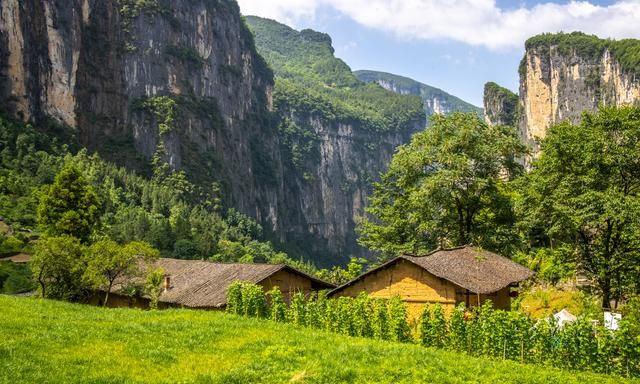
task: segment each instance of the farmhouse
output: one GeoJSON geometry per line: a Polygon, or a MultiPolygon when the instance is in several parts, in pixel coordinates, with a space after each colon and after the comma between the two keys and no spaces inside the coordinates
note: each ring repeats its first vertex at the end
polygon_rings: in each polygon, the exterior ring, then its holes
{"type": "MultiPolygon", "coordinates": [[[[165,274],[162,291],[159,297],[159,307],[183,307],[213,309],[221,309],[226,306],[227,298],[227,289],[234,281],[242,281],[251,282],[262,286],[265,292],[278,285],[286,301],[296,292],[301,291],[305,293],[334,288],[335,286],[317,279],[286,265],[229,263],[217,263],[205,261],[183,260],[161,258],[152,264],[145,267],[146,270],[161,268],[165,274]]],[[[144,284],[141,278],[137,278],[117,282],[111,290],[108,306],[130,306],[147,307],[149,301],[148,297],[135,298],[123,294],[134,286],[144,284]]],[[[99,297],[95,297],[93,301],[98,302],[99,297]]]]}
{"type": "Polygon", "coordinates": [[[348,296],[353,297],[364,291],[374,297],[389,298],[398,295],[407,303],[410,317],[415,318],[421,313],[424,305],[439,303],[449,312],[459,303],[464,303],[468,306],[475,306],[490,299],[497,309],[510,309],[511,287],[533,275],[532,271],[506,258],[490,252],[469,246],[438,250],[425,256],[402,255],[380,266],[337,288],[328,294],[332,297],[348,296]]]}

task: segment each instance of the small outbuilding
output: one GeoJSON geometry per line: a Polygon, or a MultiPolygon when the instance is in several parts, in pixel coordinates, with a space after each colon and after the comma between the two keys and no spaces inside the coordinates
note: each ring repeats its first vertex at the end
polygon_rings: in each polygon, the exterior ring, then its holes
{"type": "MultiPolygon", "coordinates": [[[[335,286],[283,264],[218,263],[196,260],[183,260],[162,258],[149,265],[143,266],[144,271],[160,268],[164,271],[165,276],[161,293],[159,297],[159,307],[182,307],[212,309],[224,309],[227,302],[227,291],[229,286],[236,281],[250,282],[262,286],[265,292],[276,286],[282,291],[285,301],[289,301],[292,295],[296,292],[308,293],[335,288],[335,286]]],[[[108,306],[126,306],[147,307],[150,299],[144,296],[136,298],[125,294],[130,287],[143,284],[143,279],[138,277],[117,281],[114,285],[109,296],[108,306]]],[[[99,296],[93,299],[98,303],[99,296]]]]}
{"type": "Polygon", "coordinates": [[[409,316],[414,319],[422,312],[424,305],[437,303],[443,306],[446,311],[450,311],[461,302],[469,306],[476,306],[490,299],[496,308],[508,310],[511,305],[511,287],[515,287],[520,282],[533,276],[534,272],[509,259],[488,251],[470,246],[458,247],[459,248],[437,250],[424,256],[403,255],[367,272],[330,292],[330,297],[350,296],[355,298],[362,292],[366,292],[373,297],[390,298],[397,295],[408,304],[409,316]]]}

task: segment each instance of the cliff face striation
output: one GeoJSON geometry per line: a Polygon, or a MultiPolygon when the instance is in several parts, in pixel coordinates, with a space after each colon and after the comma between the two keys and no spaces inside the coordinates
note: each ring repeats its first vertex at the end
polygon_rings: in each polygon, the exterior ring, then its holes
{"type": "Polygon", "coordinates": [[[362,70],[353,72],[362,81],[369,83],[376,83],[386,89],[399,94],[408,95],[416,95],[421,97],[423,101],[425,113],[427,117],[435,114],[446,114],[454,112],[473,112],[482,117],[482,109],[464,101],[442,90],[405,77],[378,71],[362,70]]]}
{"type": "Polygon", "coordinates": [[[526,42],[526,52],[520,67],[520,109],[519,130],[524,141],[531,145],[535,154],[540,150],[535,138],[544,138],[550,125],[563,120],[579,122],[583,111],[595,111],[599,105],[620,105],[639,102],[640,98],[640,40],[606,40],[576,32],[569,34],[546,34],[533,37],[526,42]]]}
{"type": "Polygon", "coordinates": [[[26,121],[53,122],[73,127],[81,145],[100,152],[106,158],[139,169],[160,168],[164,164],[175,170],[185,170],[189,177],[210,189],[213,182],[221,183],[228,203],[275,229],[279,227],[277,214],[282,196],[282,185],[276,181],[282,175],[276,131],[269,121],[273,80],[271,72],[254,48],[252,36],[241,20],[235,1],[169,0],[1,0],[0,5],[0,93],[4,112],[26,121]]]}
{"type": "MultiPolygon", "coordinates": [[[[266,227],[269,237],[286,245],[292,257],[303,256],[323,266],[346,261],[350,255],[368,255],[356,242],[355,218],[362,214],[372,183],[386,167],[395,147],[426,125],[419,97],[397,95],[377,85],[361,83],[344,63],[334,57],[330,36],[309,30],[299,32],[282,25],[273,50],[263,45],[260,49],[276,72],[277,78],[254,46],[254,37],[242,19],[235,0],[0,0],[0,112],[54,131],[63,126],[71,129],[76,143],[100,154],[106,159],[132,168],[146,176],[165,177],[172,171],[181,171],[205,193],[221,196],[225,204],[251,216],[266,227]]],[[[257,41],[263,43],[274,36],[258,34],[257,41]]]]}
{"type": "Polygon", "coordinates": [[[356,217],[363,215],[373,183],[386,168],[396,147],[409,141],[412,134],[424,128],[425,118],[420,98],[395,94],[375,84],[369,84],[359,81],[344,62],[334,57],[329,35],[310,30],[297,31],[273,21],[249,16],[246,21],[255,34],[256,46],[276,73],[276,83],[274,93],[274,107],[281,119],[279,129],[285,167],[285,200],[291,207],[283,217],[288,224],[285,240],[287,244],[307,249],[314,255],[339,255],[343,258],[350,256],[368,256],[368,252],[356,243],[356,217]]]}
{"type": "Polygon", "coordinates": [[[508,125],[514,127],[517,125],[519,100],[518,95],[505,88],[498,85],[492,82],[485,83],[483,100],[484,108],[484,117],[486,122],[491,125],[508,125]]]}

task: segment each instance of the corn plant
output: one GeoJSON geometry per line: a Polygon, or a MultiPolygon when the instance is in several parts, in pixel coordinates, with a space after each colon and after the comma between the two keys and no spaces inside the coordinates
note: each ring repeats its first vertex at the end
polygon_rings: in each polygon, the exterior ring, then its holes
{"type": "Polygon", "coordinates": [[[326,298],[326,291],[322,291],[315,294],[311,294],[306,304],[307,308],[306,315],[306,323],[308,327],[319,329],[324,329],[326,314],[327,299],[326,298]]]}
{"type": "Polygon", "coordinates": [[[290,322],[296,325],[303,326],[307,324],[306,312],[306,308],[305,297],[303,292],[298,291],[293,295],[287,316],[289,321],[290,322]]]}
{"type": "Polygon", "coordinates": [[[262,287],[255,284],[243,283],[241,287],[242,297],[242,312],[245,316],[250,317],[262,318],[266,317],[266,302],[264,292],[262,287]]]}
{"type": "Polygon", "coordinates": [[[373,337],[377,339],[389,339],[389,320],[387,310],[387,304],[386,300],[382,299],[373,299],[372,304],[372,329],[373,337]]]}
{"type": "Polygon", "coordinates": [[[242,293],[243,283],[239,281],[234,281],[229,287],[227,293],[227,299],[226,312],[238,315],[243,314],[242,293]]]}
{"type": "Polygon", "coordinates": [[[467,336],[467,329],[465,319],[466,306],[462,303],[456,307],[449,320],[449,327],[448,340],[447,344],[450,349],[457,351],[462,351],[466,350],[467,336]]]}
{"type": "Polygon", "coordinates": [[[389,322],[389,335],[391,340],[403,342],[409,341],[411,337],[411,333],[407,318],[407,311],[406,306],[399,296],[395,296],[388,301],[389,322]]]}
{"type": "Polygon", "coordinates": [[[287,318],[286,314],[287,308],[283,298],[282,292],[280,291],[279,287],[275,286],[267,293],[269,298],[270,304],[269,318],[273,321],[278,322],[286,322],[287,318]]]}
{"type": "Polygon", "coordinates": [[[363,291],[356,299],[352,301],[351,316],[352,317],[351,322],[354,336],[367,337],[372,337],[373,333],[371,323],[373,309],[371,303],[369,296],[363,291]]]}
{"type": "Polygon", "coordinates": [[[335,300],[330,300],[334,302],[334,319],[333,330],[334,332],[346,335],[353,335],[352,320],[351,311],[352,303],[353,299],[349,297],[340,297],[335,300]]]}

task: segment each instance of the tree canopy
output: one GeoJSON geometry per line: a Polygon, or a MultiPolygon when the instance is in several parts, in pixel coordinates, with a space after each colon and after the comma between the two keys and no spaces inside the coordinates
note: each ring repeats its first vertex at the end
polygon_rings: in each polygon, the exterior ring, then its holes
{"type": "Polygon", "coordinates": [[[101,212],[101,207],[99,199],[95,191],[87,182],[79,170],[74,165],[67,165],[57,174],[53,184],[47,187],[41,196],[38,208],[38,221],[46,234],[53,236],[67,235],[76,237],[86,243],[99,220],[101,212]]]}
{"type": "Polygon", "coordinates": [[[601,291],[604,308],[609,308],[611,299],[620,300],[625,294],[640,293],[640,170],[640,108],[634,107],[610,108],[603,108],[596,114],[585,114],[581,123],[576,125],[565,122],[552,126],[542,144],[542,154],[534,164],[534,168],[521,183],[523,196],[522,205],[530,235],[537,234],[538,245],[568,246],[572,249],[579,272],[593,280],[601,291]]]}
{"type": "Polygon", "coordinates": [[[449,116],[435,115],[432,119],[432,126],[427,130],[415,134],[409,144],[399,147],[381,181],[374,185],[374,194],[367,212],[370,216],[362,220],[359,227],[361,244],[371,249],[394,255],[400,252],[423,253],[439,246],[456,246],[470,243],[496,250],[508,250],[512,236],[512,225],[515,219],[513,214],[507,181],[521,174],[523,169],[516,160],[525,153],[525,147],[520,142],[514,129],[506,126],[490,126],[481,121],[472,113],[455,113],[449,116]]]}

